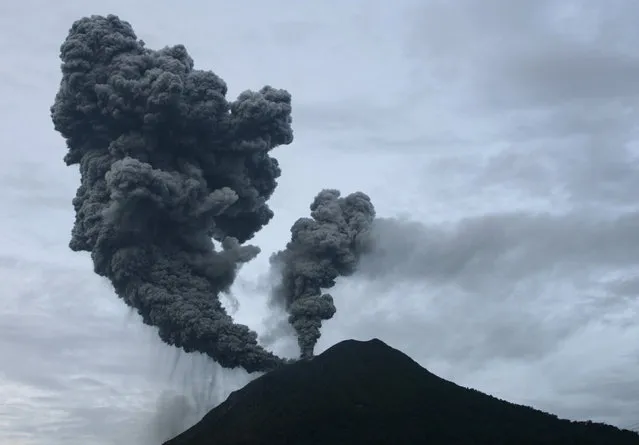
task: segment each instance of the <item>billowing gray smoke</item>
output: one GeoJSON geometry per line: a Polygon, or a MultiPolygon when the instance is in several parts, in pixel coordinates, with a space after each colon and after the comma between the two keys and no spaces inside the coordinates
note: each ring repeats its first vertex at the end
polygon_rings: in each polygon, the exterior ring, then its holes
{"type": "Polygon", "coordinates": [[[226,101],[227,85],[211,71],[198,71],[186,50],[181,44],[156,51],[145,48],[128,23],[111,15],[86,17],[74,23],[61,49],[63,79],[51,110],[54,127],[67,140],[68,152],[65,158],[66,165],[79,164],[82,181],[73,204],[77,213],[70,246],[75,251],[90,251],[96,273],[109,278],[119,296],[140,313],[145,323],[158,327],[161,340],[187,350],[204,352],[225,367],[243,367],[249,372],[270,370],[283,361],[257,344],[257,335],[244,325],[235,324],[218,300],[218,293],[228,291],[240,265],[258,255],[258,247],[243,245],[274,216],[267,204],[280,173],[277,161],[268,155],[273,146],[292,143],[291,96],[286,91],[264,86],[259,92],[245,91],[233,102],[226,101]],[[211,237],[222,244],[221,250],[216,250],[211,237]]]}
{"type": "Polygon", "coordinates": [[[302,357],[311,357],[316,343],[320,336],[321,321],[330,319],[336,312],[332,296],[321,291],[333,287],[338,276],[348,276],[355,272],[361,255],[369,249],[371,226],[375,217],[375,209],[369,197],[360,191],[341,198],[338,190],[323,190],[315,198],[311,206],[311,218],[301,218],[295,222],[291,229],[292,236],[285,249],[273,255],[271,261],[273,267],[282,278],[273,289],[273,300],[283,304],[289,314],[289,321],[296,331],[302,357]]]}

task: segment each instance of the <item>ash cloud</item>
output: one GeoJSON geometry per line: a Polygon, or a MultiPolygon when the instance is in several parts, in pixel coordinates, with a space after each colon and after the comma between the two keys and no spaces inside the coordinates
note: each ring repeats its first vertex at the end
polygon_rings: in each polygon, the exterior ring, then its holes
{"type": "Polygon", "coordinates": [[[284,306],[289,315],[288,321],[295,330],[303,358],[312,357],[314,348],[321,334],[322,321],[332,318],[336,311],[332,296],[322,291],[334,287],[337,277],[352,275],[356,270],[361,257],[369,248],[369,232],[375,216],[375,209],[369,197],[361,191],[342,197],[339,191],[332,189],[325,189],[316,196],[310,207],[311,217],[297,219],[291,229],[291,239],[284,250],[278,252],[271,257],[271,263],[280,278],[272,293],[273,301],[284,306]]]}
{"type": "Polygon", "coordinates": [[[622,268],[638,264],[636,251],[639,246],[639,236],[636,230],[639,220],[639,212],[627,212],[620,215],[601,215],[596,217],[588,212],[571,211],[565,214],[539,213],[518,211],[472,216],[450,224],[426,224],[421,222],[391,218],[377,218],[371,229],[370,254],[362,258],[358,274],[371,279],[399,278],[430,281],[437,284],[455,284],[469,291],[488,290],[494,285],[508,287],[522,280],[541,274],[561,271],[564,276],[622,268]]]}
{"type": "Polygon", "coordinates": [[[56,130],[67,140],[66,165],[80,165],[81,183],[73,203],[76,214],[70,245],[74,251],[90,251],[96,274],[109,278],[118,296],[141,315],[144,323],[158,327],[161,340],[190,352],[201,351],[225,367],[243,367],[249,372],[270,370],[283,361],[257,344],[257,335],[247,327],[233,322],[219,301],[219,293],[228,291],[240,266],[257,255],[260,248],[243,244],[274,217],[267,202],[275,189],[280,170],[277,161],[268,154],[272,148],[292,142],[291,97],[287,91],[266,86],[259,91],[245,91],[234,101],[226,101],[227,84],[213,72],[194,69],[194,62],[182,44],[153,51],[138,40],[130,24],[113,15],[85,17],[75,22],[60,49],[62,80],[50,113],[56,130]],[[222,245],[216,250],[212,237],[222,245]]]}

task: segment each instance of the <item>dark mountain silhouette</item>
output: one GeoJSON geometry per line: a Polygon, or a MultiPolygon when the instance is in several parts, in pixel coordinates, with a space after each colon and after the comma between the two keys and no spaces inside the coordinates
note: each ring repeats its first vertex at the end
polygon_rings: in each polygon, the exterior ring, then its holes
{"type": "Polygon", "coordinates": [[[339,343],[313,359],[288,365],[264,375],[231,394],[226,401],[208,413],[200,422],[164,445],[404,445],[502,445],[550,444],[573,445],[639,445],[639,434],[592,422],[573,422],[527,407],[506,402],[472,389],[460,387],[429,372],[403,353],[388,346],[379,339],[364,342],[349,340],[339,343]]]}

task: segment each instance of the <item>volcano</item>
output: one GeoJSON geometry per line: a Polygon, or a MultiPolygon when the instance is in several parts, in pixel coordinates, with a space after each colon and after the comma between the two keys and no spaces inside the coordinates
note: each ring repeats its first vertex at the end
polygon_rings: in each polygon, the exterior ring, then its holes
{"type": "Polygon", "coordinates": [[[595,445],[639,445],[639,434],[600,423],[570,421],[529,407],[513,404],[451,382],[432,374],[406,355],[377,339],[367,341],[346,340],[335,345],[316,357],[284,366],[260,377],[230,395],[226,401],[212,410],[196,425],[163,445],[419,445],[524,445],[528,444],[595,445]]]}

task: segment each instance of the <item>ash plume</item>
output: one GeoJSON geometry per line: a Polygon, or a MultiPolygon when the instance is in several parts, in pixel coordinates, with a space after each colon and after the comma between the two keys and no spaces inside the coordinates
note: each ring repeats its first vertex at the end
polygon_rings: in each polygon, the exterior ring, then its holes
{"type": "Polygon", "coordinates": [[[356,271],[361,255],[369,249],[370,231],[375,215],[375,209],[369,197],[360,191],[341,198],[339,190],[325,189],[317,195],[310,207],[311,218],[299,218],[291,228],[291,239],[284,250],[278,252],[271,257],[270,261],[280,278],[273,290],[272,297],[274,301],[283,305],[289,314],[289,322],[295,330],[303,359],[312,357],[315,345],[321,335],[320,330],[323,321],[332,318],[336,311],[332,296],[321,291],[333,287],[338,276],[350,276],[356,271]]]}
{"type": "Polygon", "coordinates": [[[249,372],[270,370],[284,362],[257,344],[257,335],[247,327],[233,322],[219,301],[218,294],[229,290],[239,267],[257,255],[260,248],[244,244],[274,216],[267,204],[281,171],[276,160],[268,155],[272,148],[292,142],[290,93],[267,86],[257,92],[245,91],[233,102],[226,101],[227,84],[213,72],[194,69],[194,62],[182,44],[153,51],[137,38],[130,24],[113,15],[85,17],[75,22],[60,49],[62,80],[50,113],[56,130],[66,139],[68,151],[64,159],[68,166],[78,164],[82,179],[73,203],[76,216],[69,247],[75,251],[90,251],[96,274],[109,278],[118,296],[139,313],[146,324],[158,327],[161,340],[188,351],[201,351],[225,367],[243,367],[249,372]],[[222,245],[217,251],[212,238],[222,245]]]}

